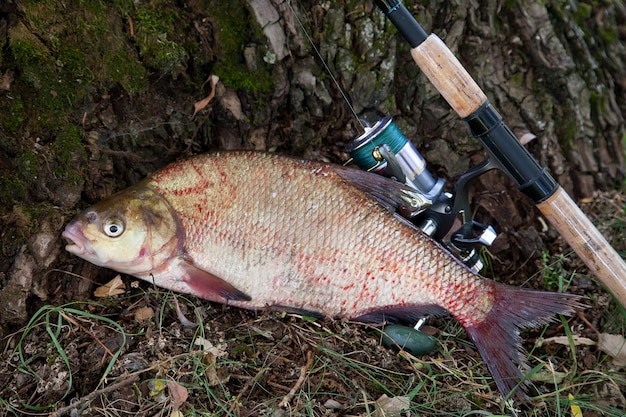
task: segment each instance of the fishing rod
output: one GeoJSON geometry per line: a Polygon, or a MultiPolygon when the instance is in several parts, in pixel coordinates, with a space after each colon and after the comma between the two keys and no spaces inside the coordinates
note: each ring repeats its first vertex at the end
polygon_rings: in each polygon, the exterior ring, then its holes
{"type": "MultiPolygon", "coordinates": [[[[438,204],[449,212],[457,200],[455,210],[464,214],[464,224],[457,234],[457,244],[468,240],[472,243],[489,243],[492,238],[491,230],[468,220],[469,212],[463,199],[467,191],[467,185],[472,178],[494,168],[500,169],[513,179],[521,192],[528,196],[585,263],[590,270],[613,294],[622,305],[626,307],[626,264],[623,260],[566,192],[520,143],[481,89],[441,39],[435,34],[428,34],[400,1],[376,0],[376,4],[399,31],[410,45],[414,61],[453,109],[467,124],[472,134],[480,140],[489,157],[459,180],[455,189],[461,199],[439,191],[440,182],[422,173],[425,168],[421,155],[414,160],[415,172],[425,178],[424,184],[411,183],[427,195],[435,196],[434,207],[438,204]],[[479,233],[479,237],[470,237],[475,227],[479,233]]],[[[377,164],[384,159],[387,164],[401,168],[399,159],[388,145],[380,146],[375,143],[386,129],[377,125],[349,145],[348,150],[354,159],[354,151],[370,152],[377,164]]],[[[373,162],[357,152],[359,159],[367,161],[360,165],[363,169],[373,162]]],[[[430,229],[428,218],[422,226],[427,233],[430,229]]],[[[439,219],[435,216],[429,220],[435,223],[439,219]]],[[[367,170],[374,170],[379,166],[375,164],[367,170]]]]}

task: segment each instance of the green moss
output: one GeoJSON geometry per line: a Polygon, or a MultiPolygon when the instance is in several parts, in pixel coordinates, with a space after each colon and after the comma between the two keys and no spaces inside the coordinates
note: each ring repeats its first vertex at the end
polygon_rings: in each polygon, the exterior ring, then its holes
{"type": "MultiPolygon", "coordinates": [[[[269,92],[272,86],[270,65],[264,62],[259,62],[257,71],[252,71],[247,68],[244,58],[244,50],[247,45],[264,45],[267,41],[254,17],[249,11],[245,2],[220,2],[214,0],[210,6],[216,26],[215,32],[217,36],[217,61],[215,65],[214,72],[226,86],[232,89],[240,89],[250,92],[269,92]]],[[[259,51],[264,48],[258,47],[259,51]]]]}
{"type": "Polygon", "coordinates": [[[63,169],[65,169],[71,164],[75,162],[77,158],[86,159],[86,154],[82,142],[83,137],[79,128],[72,124],[67,123],[59,133],[51,147],[56,157],[60,162],[59,166],[63,169]]]}
{"type": "Polygon", "coordinates": [[[17,132],[22,125],[25,119],[25,110],[20,94],[13,94],[11,100],[4,100],[0,101],[0,127],[5,134],[13,134],[17,132]]]}
{"type": "Polygon", "coordinates": [[[39,165],[38,160],[37,153],[30,149],[26,149],[22,154],[17,160],[17,168],[20,173],[26,178],[31,177],[36,177],[39,169],[39,165]]]}
{"type": "Polygon", "coordinates": [[[27,149],[19,155],[12,159],[13,165],[11,170],[0,175],[0,205],[5,208],[11,207],[18,202],[23,202],[28,196],[28,191],[38,180],[40,167],[38,155],[33,150],[27,149]]]}
{"type": "Polygon", "coordinates": [[[115,8],[100,0],[81,0],[83,9],[76,11],[75,26],[66,32],[66,38],[77,53],[82,54],[88,66],[82,68],[80,60],[73,60],[74,55],[71,50],[67,52],[71,61],[70,65],[74,78],[91,82],[96,80],[101,83],[118,83],[126,90],[131,93],[143,92],[148,86],[148,72],[141,62],[133,49],[128,46],[128,30],[122,24],[126,19],[126,14],[131,10],[132,2],[119,0],[115,2],[115,8]]]}
{"type": "Polygon", "coordinates": [[[559,127],[558,134],[560,144],[564,151],[564,153],[569,151],[573,148],[576,141],[576,135],[578,128],[575,115],[565,114],[560,122],[556,122],[559,127]]]}
{"type": "Polygon", "coordinates": [[[581,2],[578,3],[578,8],[574,16],[578,23],[582,20],[587,19],[592,16],[591,15],[592,11],[592,6],[589,4],[581,2]]]}
{"type": "Polygon", "coordinates": [[[10,46],[13,57],[18,64],[25,67],[29,67],[35,64],[38,64],[46,61],[48,54],[46,48],[38,39],[30,34],[23,25],[18,25],[11,31],[10,38],[10,46]]]}
{"type": "Polygon", "coordinates": [[[618,30],[617,26],[609,27],[611,26],[607,26],[605,27],[601,27],[598,32],[598,35],[601,40],[608,44],[613,43],[618,41],[618,30]]]}
{"type": "Polygon", "coordinates": [[[24,181],[20,179],[18,175],[14,173],[15,174],[4,175],[0,175],[0,205],[5,208],[5,209],[14,205],[16,201],[24,201],[27,195],[27,190],[28,188],[24,181]]]}
{"type": "Polygon", "coordinates": [[[249,344],[241,342],[236,344],[232,347],[230,351],[230,355],[235,358],[255,358],[258,354],[249,344]]]}
{"type": "MultiPolygon", "coordinates": [[[[28,107],[21,112],[17,102],[14,111],[18,117],[11,125],[13,131],[25,121],[29,122],[26,127],[34,131],[38,129],[54,129],[72,107],[78,98],[84,94],[84,88],[76,79],[73,72],[65,70],[63,62],[45,45],[22,24],[18,24],[10,30],[10,38],[9,42],[13,64],[20,70],[14,82],[16,91],[21,91],[29,97],[28,107]]],[[[77,66],[76,53],[62,55],[70,62],[77,66]],[[72,55],[76,59],[69,59],[72,55]]]]}
{"type": "Polygon", "coordinates": [[[44,88],[51,85],[55,72],[54,63],[46,46],[35,36],[28,30],[24,24],[20,23],[10,29],[9,34],[9,45],[13,59],[17,65],[21,69],[20,78],[37,89],[44,88]]]}
{"type": "Polygon", "coordinates": [[[144,92],[148,85],[148,73],[141,63],[133,59],[122,51],[111,51],[107,61],[105,61],[102,71],[102,76],[106,79],[119,83],[124,89],[131,93],[144,92]]]}
{"type": "Polygon", "coordinates": [[[157,4],[137,8],[135,12],[135,28],[136,32],[135,41],[139,47],[140,54],[145,64],[159,71],[171,72],[174,78],[185,70],[188,57],[185,47],[173,39],[177,32],[186,29],[180,26],[183,21],[175,12],[166,8],[157,1],[157,4]]]}
{"type": "Polygon", "coordinates": [[[263,73],[261,77],[256,78],[253,73],[242,67],[240,63],[230,59],[226,61],[221,61],[216,64],[215,71],[220,76],[220,80],[228,87],[234,89],[241,89],[248,92],[269,92],[272,85],[270,75],[269,73],[263,73]]]}
{"type": "Polygon", "coordinates": [[[94,75],[85,57],[84,51],[77,47],[72,45],[62,46],[58,54],[57,65],[62,65],[64,70],[77,82],[85,82],[94,80],[94,75]]]}

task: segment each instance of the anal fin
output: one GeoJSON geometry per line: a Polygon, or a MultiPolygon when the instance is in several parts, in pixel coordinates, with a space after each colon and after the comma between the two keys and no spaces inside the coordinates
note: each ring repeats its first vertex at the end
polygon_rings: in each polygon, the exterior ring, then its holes
{"type": "Polygon", "coordinates": [[[434,304],[424,304],[422,305],[400,306],[391,306],[381,307],[363,314],[353,319],[353,320],[367,323],[400,322],[414,324],[421,318],[427,316],[441,316],[447,314],[446,310],[439,306],[434,304]]]}
{"type": "Polygon", "coordinates": [[[212,274],[197,267],[188,261],[184,260],[180,265],[184,272],[184,280],[189,286],[193,290],[193,294],[208,300],[222,303],[225,301],[250,301],[251,297],[236,288],[231,284],[212,274]]]}

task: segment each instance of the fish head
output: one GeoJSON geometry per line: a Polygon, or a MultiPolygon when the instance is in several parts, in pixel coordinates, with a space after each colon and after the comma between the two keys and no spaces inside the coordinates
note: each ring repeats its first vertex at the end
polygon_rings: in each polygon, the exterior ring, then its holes
{"type": "Polygon", "coordinates": [[[179,255],[182,251],[183,233],[177,215],[165,198],[149,186],[145,181],[109,197],[85,210],[69,223],[62,234],[67,241],[66,250],[94,264],[139,277],[145,277],[166,265],[169,260],[179,255]]]}

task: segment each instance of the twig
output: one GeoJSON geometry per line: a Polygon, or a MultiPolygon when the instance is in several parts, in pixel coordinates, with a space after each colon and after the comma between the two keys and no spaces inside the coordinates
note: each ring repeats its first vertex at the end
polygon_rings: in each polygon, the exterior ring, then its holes
{"type": "Polygon", "coordinates": [[[302,367],[300,372],[300,376],[288,394],[284,396],[279,404],[279,408],[287,406],[290,401],[295,394],[301,387],[305,381],[307,374],[311,367],[312,363],[313,353],[312,351],[307,351],[307,360],[306,364],[302,367]]]}
{"type": "Polygon", "coordinates": [[[135,36],[134,24],[132,19],[129,15],[127,18],[127,22],[129,27],[129,36],[132,38],[136,37],[135,36]]]}
{"type": "Polygon", "coordinates": [[[232,404],[228,411],[229,416],[233,411],[239,404],[239,402],[244,393],[256,382],[260,379],[260,377],[270,368],[261,368],[254,377],[249,379],[243,387],[235,399],[232,404]]]}
{"type": "Polygon", "coordinates": [[[116,390],[127,385],[131,385],[139,380],[139,375],[137,374],[130,375],[124,380],[98,390],[94,391],[87,395],[81,398],[75,402],[69,405],[59,409],[55,412],[49,415],[49,417],[59,417],[72,410],[78,408],[82,404],[91,401],[100,395],[104,394],[108,392],[116,390]]]}
{"type": "MultiPolygon", "coordinates": [[[[204,98],[204,99],[194,103],[194,112],[191,119],[193,119],[197,113],[206,107],[213,98],[215,94],[216,90],[216,85],[219,80],[219,77],[215,75],[211,75],[205,82],[211,81],[211,85],[212,87],[211,91],[208,96],[204,98]]],[[[204,88],[204,83],[203,86],[204,88]]]]}
{"type": "Polygon", "coordinates": [[[578,318],[582,321],[597,334],[599,335],[600,333],[597,329],[592,323],[587,320],[583,312],[582,311],[578,311],[577,314],[578,318]]]}
{"type": "Polygon", "coordinates": [[[368,398],[366,391],[363,388],[359,387],[361,393],[363,397],[363,403],[365,407],[366,411],[366,415],[371,415],[371,411],[369,407],[369,403],[371,402],[368,398]]]}
{"type": "Polygon", "coordinates": [[[59,312],[64,318],[78,327],[93,338],[103,349],[109,356],[113,357],[114,355],[112,351],[93,333],[89,330],[83,326],[75,319],[69,316],[63,312],[59,312]]]}
{"type": "Polygon", "coordinates": [[[190,321],[186,317],[182,312],[181,310],[176,296],[174,296],[173,299],[175,306],[177,316],[181,324],[186,327],[194,328],[198,326],[198,324],[190,321]]]}

